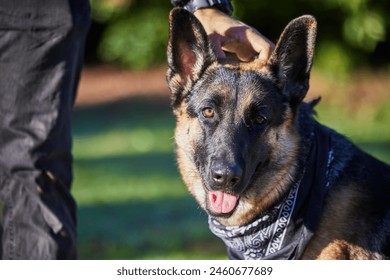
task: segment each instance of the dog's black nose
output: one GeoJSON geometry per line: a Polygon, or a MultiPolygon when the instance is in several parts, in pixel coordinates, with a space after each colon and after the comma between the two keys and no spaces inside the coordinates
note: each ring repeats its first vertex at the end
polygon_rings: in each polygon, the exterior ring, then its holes
{"type": "Polygon", "coordinates": [[[211,175],[214,187],[215,188],[217,189],[222,188],[232,188],[236,186],[239,182],[241,180],[242,174],[242,168],[238,165],[237,164],[231,165],[225,164],[221,162],[214,162],[211,167],[211,175]]]}

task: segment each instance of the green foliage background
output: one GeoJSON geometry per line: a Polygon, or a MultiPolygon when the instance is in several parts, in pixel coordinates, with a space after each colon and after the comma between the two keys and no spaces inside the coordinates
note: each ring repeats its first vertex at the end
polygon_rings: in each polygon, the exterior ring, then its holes
{"type": "MultiPolygon", "coordinates": [[[[390,28],[390,1],[380,0],[279,0],[268,1],[247,0],[233,2],[235,9],[234,15],[248,24],[256,28],[266,36],[275,42],[286,24],[293,18],[306,14],[312,14],[317,18],[319,26],[315,63],[316,67],[329,75],[344,76],[357,67],[389,67],[390,58],[388,54],[390,50],[389,32],[390,28]]],[[[139,69],[157,65],[165,62],[165,48],[168,31],[168,13],[172,7],[169,0],[91,0],[93,19],[103,26],[103,33],[97,47],[97,55],[102,61],[119,63],[127,67],[139,69]]]]}

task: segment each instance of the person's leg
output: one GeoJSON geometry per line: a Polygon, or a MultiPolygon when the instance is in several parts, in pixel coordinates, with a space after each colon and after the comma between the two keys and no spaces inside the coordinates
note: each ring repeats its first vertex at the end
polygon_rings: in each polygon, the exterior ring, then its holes
{"type": "Polygon", "coordinates": [[[89,24],[89,9],[88,0],[0,0],[0,74],[0,141],[0,199],[3,206],[2,229],[2,247],[0,251],[3,259],[61,259],[76,258],[76,205],[70,194],[70,186],[72,179],[71,132],[71,113],[80,72],[85,38],[89,24]]]}

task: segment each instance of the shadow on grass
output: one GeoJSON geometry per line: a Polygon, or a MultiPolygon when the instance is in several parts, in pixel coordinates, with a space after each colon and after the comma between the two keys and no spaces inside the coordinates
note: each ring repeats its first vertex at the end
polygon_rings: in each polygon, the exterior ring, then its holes
{"type": "Polygon", "coordinates": [[[79,239],[79,258],[84,259],[207,259],[224,258],[225,252],[223,243],[211,234],[208,229],[206,215],[198,207],[192,197],[185,197],[181,198],[166,198],[150,201],[134,201],[118,204],[86,206],[79,207],[78,221],[79,239]]]}
{"type": "Polygon", "coordinates": [[[362,149],[373,156],[389,164],[390,164],[390,141],[374,141],[370,142],[357,142],[356,144],[362,149]]]}
{"type": "Polygon", "coordinates": [[[84,168],[93,169],[97,172],[102,172],[99,174],[110,174],[114,176],[122,176],[126,177],[130,175],[134,175],[142,177],[154,175],[168,177],[178,177],[179,175],[177,170],[175,157],[173,152],[171,153],[149,153],[133,155],[116,156],[106,156],[94,159],[76,159],[75,162],[76,166],[84,168]]]}
{"type": "Polygon", "coordinates": [[[103,133],[108,130],[122,129],[121,130],[142,128],[159,129],[165,128],[174,129],[174,118],[170,106],[170,101],[168,97],[152,96],[143,97],[136,97],[95,106],[79,107],[75,107],[73,115],[73,133],[75,137],[86,136],[103,133]]]}

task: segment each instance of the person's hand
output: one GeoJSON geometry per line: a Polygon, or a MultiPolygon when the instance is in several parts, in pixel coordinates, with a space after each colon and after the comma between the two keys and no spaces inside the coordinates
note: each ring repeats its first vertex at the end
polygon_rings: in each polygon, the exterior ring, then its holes
{"type": "Polygon", "coordinates": [[[245,62],[252,60],[257,56],[260,60],[267,61],[272,52],[275,47],[273,43],[253,28],[237,20],[214,8],[204,8],[196,11],[194,14],[202,24],[206,31],[216,52],[218,57],[225,58],[225,51],[236,54],[239,59],[245,62]]]}

